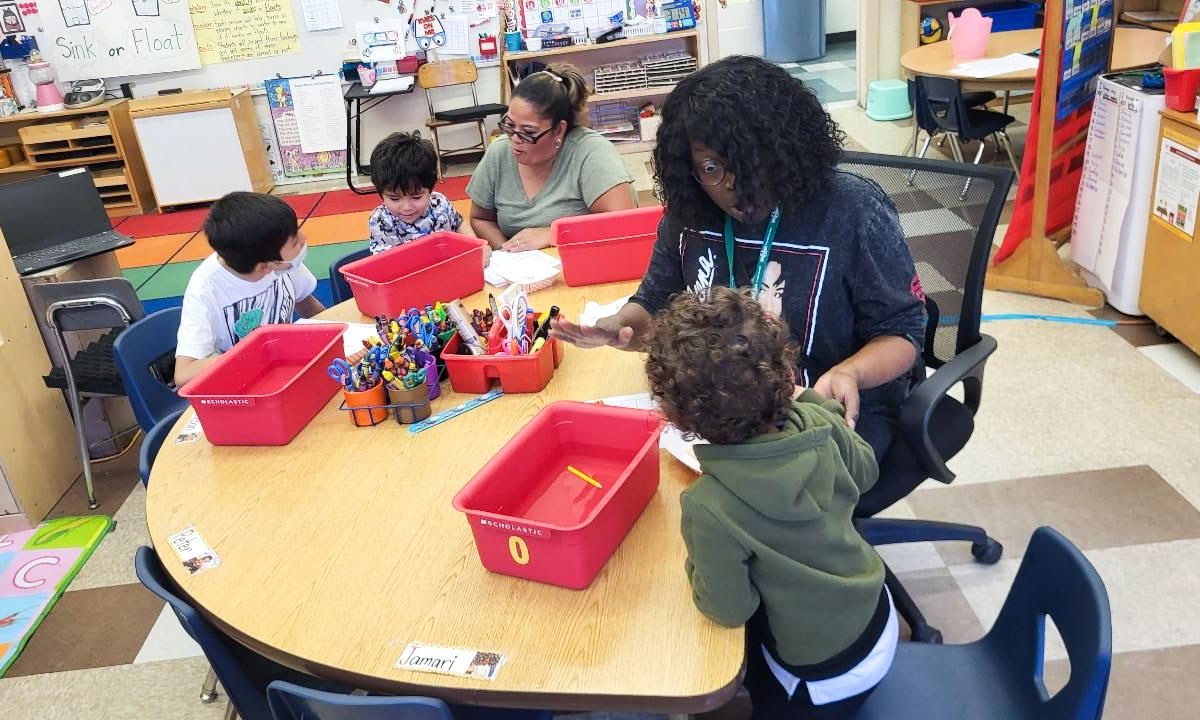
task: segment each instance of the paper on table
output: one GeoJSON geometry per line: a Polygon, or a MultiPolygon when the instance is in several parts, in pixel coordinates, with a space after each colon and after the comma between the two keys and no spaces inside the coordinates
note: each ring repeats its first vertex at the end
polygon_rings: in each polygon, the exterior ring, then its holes
{"type": "MultiPolygon", "coordinates": [[[[348,357],[365,349],[362,341],[377,336],[375,325],[364,323],[344,323],[349,325],[343,336],[344,354],[348,357]]],[[[334,321],[315,319],[298,319],[295,324],[310,324],[334,322],[339,322],[334,321]]]]}
{"type": "Polygon", "coordinates": [[[605,305],[600,305],[592,300],[588,302],[579,317],[579,324],[588,327],[594,326],[601,319],[616,314],[629,300],[629,296],[624,296],[605,305]]]}
{"type": "Polygon", "coordinates": [[[1025,70],[1037,70],[1039,63],[1038,58],[1019,53],[1014,53],[1003,57],[975,61],[961,64],[952,68],[951,74],[976,78],[987,78],[1025,70]]]}
{"type": "Polygon", "coordinates": [[[541,251],[509,252],[498,250],[493,252],[488,266],[485,270],[485,279],[487,283],[496,287],[504,287],[511,283],[515,283],[527,286],[538,286],[547,281],[553,280],[561,270],[561,260],[541,251]]]}
{"type": "MultiPolygon", "coordinates": [[[[693,448],[699,444],[708,444],[703,439],[687,440],[679,430],[671,425],[667,425],[660,436],[660,449],[665,450],[683,464],[694,472],[701,473],[700,465],[693,448]]],[[[609,406],[648,410],[657,409],[657,404],[647,392],[629,395],[609,397],[600,399],[593,402],[609,406]]]]}
{"type": "Polygon", "coordinates": [[[371,87],[370,94],[381,94],[397,92],[404,92],[408,90],[413,86],[414,80],[413,76],[402,76],[377,81],[375,85],[371,87]]]}
{"type": "Polygon", "coordinates": [[[315,153],[342,150],[346,149],[346,121],[339,77],[335,75],[324,75],[315,77],[294,78],[289,81],[299,135],[301,150],[305,153],[315,153]]]}

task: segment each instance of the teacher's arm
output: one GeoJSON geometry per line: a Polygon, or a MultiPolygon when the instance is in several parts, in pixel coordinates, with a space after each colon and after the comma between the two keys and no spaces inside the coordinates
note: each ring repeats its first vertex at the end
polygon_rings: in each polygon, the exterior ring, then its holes
{"type": "Polygon", "coordinates": [[[469,180],[466,191],[471,200],[469,223],[476,237],[485,240],[491,249],[499,249],[508,239],[502,231],[497,220],[497,196],[500,169],[506,154],[511,152],[507,141],[498,140],[490,145],[486,151],[482,160],[469,180]]]}
{"type": "Polygon", "coordinates": [[[492,249],[499,249],[506,243],[508,239],[501,230],[497,220],[496,210],[484,208],[472,202],[470,217],[470,225],[476,237],[485,240],[492,249]]]}

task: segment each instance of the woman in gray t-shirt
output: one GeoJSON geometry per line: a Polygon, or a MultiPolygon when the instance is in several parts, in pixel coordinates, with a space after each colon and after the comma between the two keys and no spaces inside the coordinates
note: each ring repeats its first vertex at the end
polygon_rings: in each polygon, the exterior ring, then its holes
{"type": "Polygon", "coordinates": [[[634,208],[632,180],[617,149],[601,135],[581,125],[586,119],[587,85],[577,69],[569,65],[553,65],[520,81],[499,127],[506,136],[492,143],[466,188],[472,202],[470,220],[473,231],[493,248],[514,251],[538,249],[550,245],[549,226],[557,218],[634,208]]]}

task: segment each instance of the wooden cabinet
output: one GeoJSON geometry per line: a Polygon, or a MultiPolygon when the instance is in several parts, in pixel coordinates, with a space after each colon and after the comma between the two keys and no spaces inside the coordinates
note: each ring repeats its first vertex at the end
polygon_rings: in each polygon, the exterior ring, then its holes
{"type": "Polygon", "coordinates": [[[63,168],[86,167],[91,171],[105,206],[111,216],[121,216],[141,213],[154,206],[149,182],[140,151],[134,137],[127,100],[113,100],[94,107],[46,113],[28,112],[0,118],[0,144],[19,144],[26,159],[0,168],[0,176],[11,181],[63,168]]]}
{"type": "Polygon", "coordinates": [[[1118,0],[1119,18],[1122,23],[1136,25],[1169,32],[1174,28],[1182,11],[1185,0],[1118,0]],[[1149,13],[1170,15],[1170,19],[1162,20],[1154,19],[1149,13]]]}
{"type": "Polygon", "coordinates": [[[1155,176],[1147,234],[1139,306],[1152,320],[1194,351],[1200,352],[1200,283],[1200,223],[1195,216],[1200,200],[1200,130],[1195,113],[1183,113],[1167,110],[1162,113],[1155,176]],[[1164,157],[1164,143],[1168,148],[1164,157]]]}

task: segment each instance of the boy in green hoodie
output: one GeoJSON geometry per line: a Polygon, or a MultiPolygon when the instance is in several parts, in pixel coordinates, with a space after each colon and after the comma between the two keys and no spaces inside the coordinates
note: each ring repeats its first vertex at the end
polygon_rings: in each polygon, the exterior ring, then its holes
{"type": "Polygon", "coordinates": [[[842,407],[809,389],[795,397],[795,351],[786,325],[745,294],[717,286],[706,299],[682,292],[654,320],[648,343],[647,374],[664,415],[678,428],[712,443],[695,447],[704,475],[682,494],[682,531],[689,555],[686,567],[698,610],[725,627],[747,624],[748,668],[746,682],[757,719],[852,717],[891,666],[898,638],[898,619],[884,584],[884,566],[873,548],[855,531],[851,515],[860,495],[874,484],[879,473],[872,448],[846,425],[842,407]]]}

